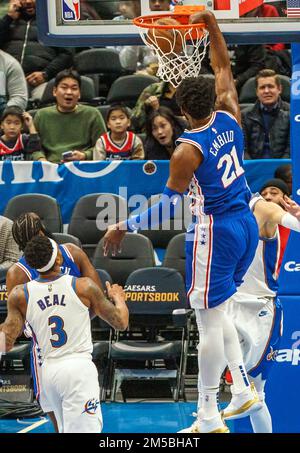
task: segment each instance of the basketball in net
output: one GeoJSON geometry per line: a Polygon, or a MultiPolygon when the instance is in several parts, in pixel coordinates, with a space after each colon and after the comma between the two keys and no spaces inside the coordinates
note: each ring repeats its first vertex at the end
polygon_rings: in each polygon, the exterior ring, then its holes
{"type": "Polygon", "coordinates": [[[172,26],[172,28],[150,28],[146,36],[146,39],[149,44],[153,45],[164,54],[168,54],[172,52],[176,54],[181,54],[183,47],[183,40],[184,38],[181,30],[177,28],[180,24],[177,20],[169,17],[164,17],[166,18],[161,18],[152,23],[155,25],[166,26],[172,26]]]}
{"type": "Polygon", "coordinates": [[[157,76],[162,80],[170,83],[176,88],[184,78],[191,77],[197,77],[201,69],[201,63],[204,57],[209,41],[209,34],[204,23],[189,23],[190,16],[200,8],[202,11],[204,7],[188,6],[184,10],[180,10],[179,13],[169,14],[165,16],[157,15],[141,16],[133,19],[133,23],[138,27],[140,35],[143,41],[156,55],[158,62],[158,69],[157,76]]]}

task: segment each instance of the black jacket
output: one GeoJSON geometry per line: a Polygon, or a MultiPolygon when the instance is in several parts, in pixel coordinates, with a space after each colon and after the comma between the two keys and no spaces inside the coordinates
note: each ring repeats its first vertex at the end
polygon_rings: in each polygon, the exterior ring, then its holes
{"type": "Polygon", "coordinates": [[[26,76],[36,71],[42,71],[46,73],[47,79],[53,78],[58,72],[71,66],[72,64],[72,51],[68,49],[62,48],[46,47],[38,42],[36,17],[27,18],[24,14],[20,19],[14,21],[10,16],[6,15],[0,19],[0,48],[5,51],[17,59],[21,64],[26,76]]]}
{"type": "MultiPolygon", "coordinates": [[[[278,107],[274,110],[269,127],[269,134],[270,150],[273,158],[290,158],[290,108],[289,103],[285,102],[280,98],[279,100],[278,107]]],[[[242,111],[242,122],[245,139],[245,159],[257,159],[261,158],[264,148],[264,125],[262,113],[260,107],[260,102],[257,100],[253,108],[242,111]]]]}

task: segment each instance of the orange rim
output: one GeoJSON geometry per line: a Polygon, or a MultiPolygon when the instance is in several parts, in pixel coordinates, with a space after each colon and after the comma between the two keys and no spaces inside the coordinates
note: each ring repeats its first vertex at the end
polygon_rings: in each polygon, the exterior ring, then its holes
{"type": "Polygon", "coordinates": [[[155,29],[185,29],[190,28],[194,29],[198,28],[205,29],[205,23],[194,23],[192,24],[188,22],[191,14],[189,13],[182,13],[180,14],[172,14],[168,15],[168,14],[140,16],[133,19],[133,24],[137,26],[137,27],[155,29]],[[176,27],[172,24],[168,25],[161,25],[154,22],[160,19],[165,19],[169,18],[177,20],[180,23],[176,27]]]}

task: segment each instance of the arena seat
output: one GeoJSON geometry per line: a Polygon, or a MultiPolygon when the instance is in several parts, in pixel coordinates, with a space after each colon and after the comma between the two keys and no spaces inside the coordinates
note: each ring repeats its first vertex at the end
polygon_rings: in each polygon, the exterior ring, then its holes
{"type": "Polygon", "coordinates": [[[56,200],[52,197],[47,195],[35,193],[18,195],[10,199],[9,203],[7,205],[3,215],[14,221],[21,214],[28,212],[33,212],[39,215],[39,216],[47,228],[51,233],[62,232],[62,220],[60,207],[56,200]]]}
{"type": "Polygon", "coordinates": [[[181,392],[183,397],[184,381],[188,343],[190,311],[188,308],[183,278],[176,270],[166,268],[156,267],[139,269],[130,274],[126,282],[126,301],[129,311],[130,327],[126,335],[111,344],[110,357],[113,367],[111,400],[114,401],[118,389],[124,380],[133,379],[165,379],[169,380],[173,389],[173,399],[178,401],[181,392]],[[123,367],[130,361],[147,362],[147,367],[134,369],[123,367]],[[175,339],[169,340],[163,340],[160,334],[161,330],[168,332],[172,331],[175,339]],[[137,328],[136,338],[132,340],[125,339],[137,328]],[[142,341],[138,339],[138,329],[143,330],[144,334],[142,341]],[[148,300],[152,293],[153,301],[148,300]]]}
{"type": "Polygon", "coordinates": [[[117,50],[104,48],[100,48],[98,49],[91,49],[85,50],[77,54],[74,58],[74,68],[82,75],[86,75],[94,80],[95,87],[97,96],[106,96],[112,84],[117,78],[126,73],[126,71],[122,68],[117,50]]]}
{"type": "Polygon", "coordinates": [[[120,77],[114,81],[108,93],[107,98],[107,104],[123,103],[132,109],[134,107],[140,95],[145,88],[151,84],[159,81],[156,77],[148,75],[140,74],[135,74],[131,75],[125,76],[120,77]]]}
{"type": "Polygon", "coordinates": [[[121,253],[119,253],[115,256],[110,255],[105,257],[103,254],[103,238],[98,244],[94,254],[93,263],[96,268],[104,269],[111,275],[113,282],[122,285],[124,285],[129,274],[135,270],[142,268],[155,266],[154,254],[152,245],[150,240],[144,236],[139,234],[126,233],[122,245],[121,253]]]}
{"type": "Polygon", "coordinates": [[[185,248],[185,233],[183,233],[173,237],[170,241],[167,247],[163,262],[163,266],[166,267],[175,269],[180,272],[184,279],[185,277],[185,261],[186,257],[185,248]]]}
{"type": "MultiPolygon", "coordinates": [[[[88,255],[89,257],[93,256],[96,247],[99,241],[105,233],[107,226],[127,218],[127,204],[124,198],[114,194],[106,193],[97,193],[83,196],[79,199],[74,208],[68,229],[68,233],[77,237],[81,242],[84,250],[88,255]]],[[[101,268],[103,266],[97,266],[101,268]]]]}

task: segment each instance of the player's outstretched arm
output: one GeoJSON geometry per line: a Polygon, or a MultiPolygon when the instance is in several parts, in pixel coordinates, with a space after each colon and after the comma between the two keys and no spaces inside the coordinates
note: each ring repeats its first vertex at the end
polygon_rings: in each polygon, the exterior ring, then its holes
{"type": "Polygon", "coordinates": [[[273,237],[276,231],[278,225],[282,225],[296,232],[300,232],[300,220],[298,220],[297,215],[300,215],[300,206],[295,202],[291,200],[284,202],[288,208],[289,204],[289,201],[292,206],[289,212],[285,211],[282,207],[272,202],[268,202],[264,200],[259,200],[256,204],[254,210],[254,214],[256,218],[260,228],[260,235],[267,237],[273,237]]]}
{"type": "Polygon", "coordinates": [[[85,278],[80,278],[77,282],[78,295],[83,300],[84,304],[86,299],[88,300],[88,304],[87,304],[94,314],[102,319],[114,328],[118,330],[123,330],[127,329],[129,316],[127,307],[125,301],[125,293],[122,287],[116,284],[112,285],[106,281],[106,285],[108,300],[99,288],[91,279],[85,278]]]}
{"type": "Polygon", "coordinates": [[[18,286],[13,289],[8,298],[7,305],[8,310],[8,314],[6,318],[4,323],[0,325],[0,332],[3,332],[5,334],[6,348],[6,352],[10,351],[14,345],[17,338],[22,334],[24,321],[25,321],[25,314],[22,309],[26,303],[23,287],[18,286]]]}
{"type": "Polygon", "coordinates": [[[241,125],[241,115],[238,101],[238,97],[231,69],[229,56],[226,44],[215,17],[211,11],[203,11],[191,15],[190,20],[191,23],[199,23],[204,22],[210,34],[210,57],[211,63],[215,76],[216,102],[215,105],[216,111],[218,109],[227,111],[234,115],[240,125],[241,125]]]}
{"type": "Polygon", "coordinates": [[[104,237],[104,255],[106,256],[111,249],[113,255],[119,252],[122,241],[126,231],[136,231],[143,229],[153,228],[164,221],[174,217],[175,211],[180,205],[179,201],[188,187],[194,172],[202,161],[202,155],[192,144],[182,143],[175,149],[170,161],[170,175],[160,201],[142,213],[137,216],[132,217],[126,221],[110,226],[107,231],[104,237]]]}

